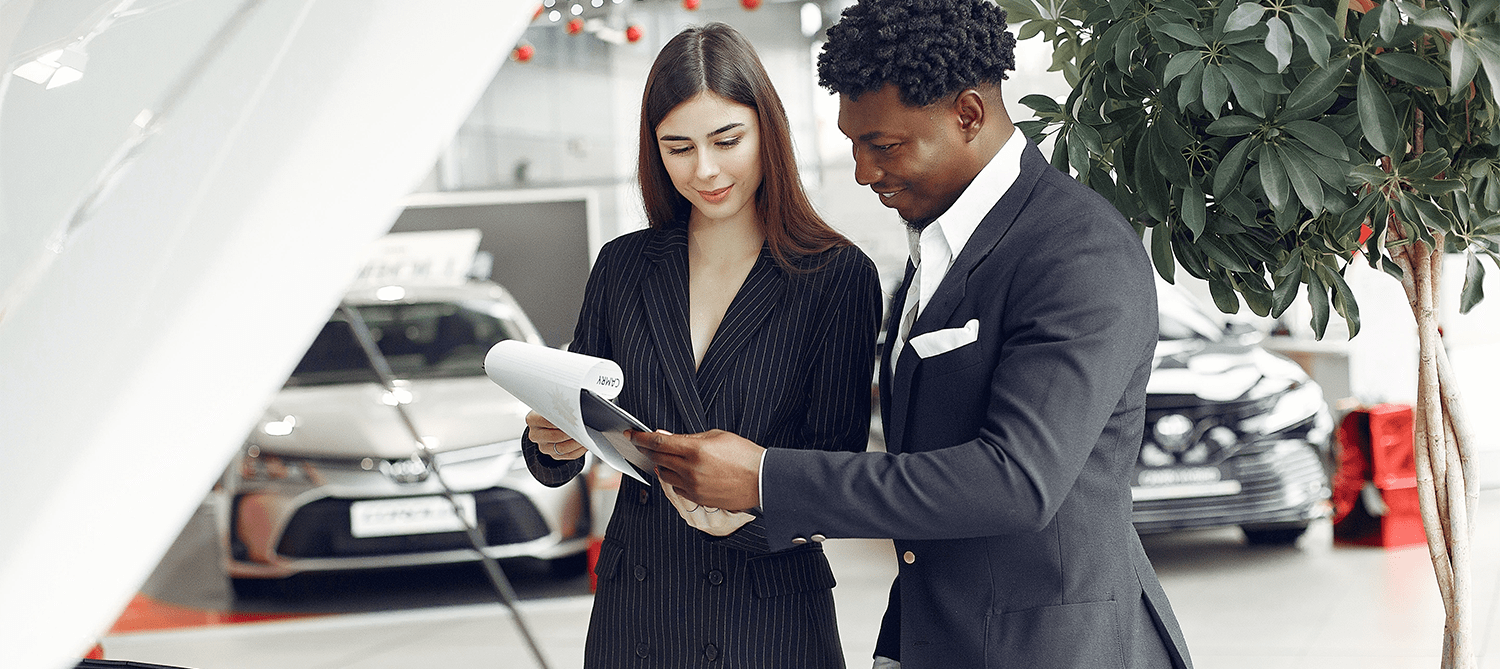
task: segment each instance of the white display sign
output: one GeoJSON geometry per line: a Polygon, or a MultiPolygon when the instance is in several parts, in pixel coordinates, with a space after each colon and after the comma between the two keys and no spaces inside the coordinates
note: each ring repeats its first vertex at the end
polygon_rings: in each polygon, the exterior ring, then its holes
{"type": "MultiPolygon", "coordinates": [[[[465,530],[465,526],[454,512],[454,506],[443,496],[416,497],[359,501],[352,504],[350,510],[350,527],[352,536],[356,538],[424,534],[465,530]]],[[[478,524],[474,497],[469,494],[458,494],[453,497],[470,525],[478,524]]]]}
{"type": "Polygon", "coordinates": [[[379,239],[370,246],[365,264],[355,281],[354,288],[370,288],[391,285],[459,285],[466,282],[480,243],[481,232],[475,229],[390,233],[379,239]]]}

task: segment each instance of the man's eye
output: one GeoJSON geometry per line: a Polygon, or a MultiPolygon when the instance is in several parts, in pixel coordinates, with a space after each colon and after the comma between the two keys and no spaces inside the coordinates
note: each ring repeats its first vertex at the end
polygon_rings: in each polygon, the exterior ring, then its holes
{"type": "Polygon", "coordinates": [[[888,152],[897,146],[897,144],[894,143],[890,144],[877,144],[871,146],[876,150],[882,152],[888,152]]]}

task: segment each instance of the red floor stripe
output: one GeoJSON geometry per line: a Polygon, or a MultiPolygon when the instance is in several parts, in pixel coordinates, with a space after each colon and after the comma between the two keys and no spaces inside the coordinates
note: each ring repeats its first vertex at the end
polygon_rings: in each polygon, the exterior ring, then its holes
{"type": "Polygon", "coordinates": [[[205,610],[179,606],[158,601],[139,593],[127,607],[111,629],[110,634],[186,628],[314,617],[321,614],[293,613],[261,613],[205,610]]]}

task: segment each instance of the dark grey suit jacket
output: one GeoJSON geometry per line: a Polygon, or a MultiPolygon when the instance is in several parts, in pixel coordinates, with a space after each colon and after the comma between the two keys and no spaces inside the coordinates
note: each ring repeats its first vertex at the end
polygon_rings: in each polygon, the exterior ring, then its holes
{"type": "MultiPolygon", "coordinates": [[[[617,361],[627,380],[617,402],[653,428],[688,434],[716,428],[733,431],[770,448],[860,451],[866,448],[870,411],[870,380],[881,303],[874,265],[858,248],[848,247],[801,260],[809,272],[786,272],[765,249],[728,309],[700,365],[695,372],[688,327],[687,233],[680,229],[642,231],[623,236],[604,246],[591,274],[571,350],[617,361]]],[[[688,526],[657,487],[624,478],[597,564],[598,586],[585,651],[586,667],[809,667],[844,667],[831,594],[834,579],[820,545],[771,552],[760,519],[721,539],[688,526]]],[[[541,454],[529,440],[522,445],[530,471],[544,484],[561,486],[582,470],[582,461],[559,462],[541,454]]]]}
{"type": "MultiPolygon", "coordinates": [[[[1191,666],[1180,629],[1130,521],[1130,480],[1144,431],[1145,390],[1157,335],[1157,310],[1150,264],[1136,233],[1103,198],[1047,164],[1034,145],[1027,145],[1018,180],[982,221],[912,328],[912,337],[978,320],[978,341],[923,359],[908,343],[892,378],[887,350],[881,368],[881,398],[888,452],[859,454],[771,451],[764,460],[762,505],[771,547],[791,545],[795,537],[892,537],[901,563],[877,653],[901,660],[903,668],[998,667],[1102,669],[1191,666]]],[[[905,290],[903,285],[886,328],[892,341],[905,290]]]]}

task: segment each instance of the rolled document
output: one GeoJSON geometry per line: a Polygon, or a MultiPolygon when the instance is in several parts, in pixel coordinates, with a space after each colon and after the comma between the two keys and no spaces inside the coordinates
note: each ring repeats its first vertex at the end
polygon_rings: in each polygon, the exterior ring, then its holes
{"type": "Polygon", "coordinates": [[[649,485],[640,471],[653,471],[654,465],[622,434],[625,427],[650,431],[636,419],[608,402],[618,395],[624,384],[623,373],[618,364],[610,360],[507,339],[494,345],[485,358],[484,369],[490,379],[544,417],[608,465],[649,485]],[[588,421],[587,415],[598,416],[611,414],[615,420],[602,422],[597,418],[588,421]],[[585,403],[607,403],[604,408],[596,404],[585,414],[585,403]]]}

